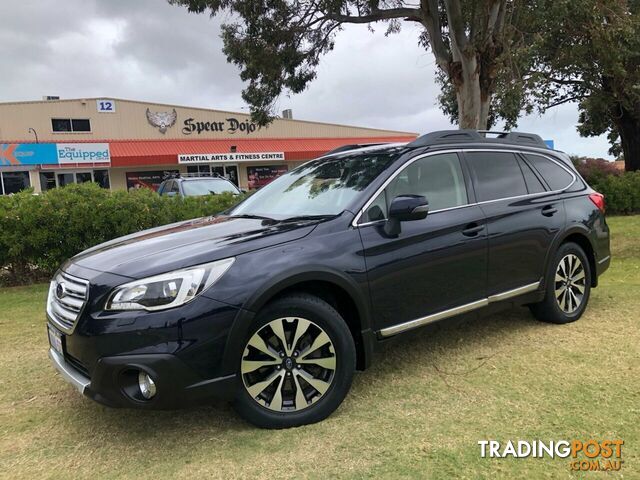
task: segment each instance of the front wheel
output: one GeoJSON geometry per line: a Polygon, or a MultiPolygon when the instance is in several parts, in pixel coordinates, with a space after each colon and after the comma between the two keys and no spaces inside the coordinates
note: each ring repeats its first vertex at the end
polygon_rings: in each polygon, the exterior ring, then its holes
{"type": "Polygon", "coordinates": [[[560,246],[556,254],[546,280],[546,293],[543,301],[536,304],[530,305],[530,310],[537,319],[542,321],[559,324],[565,324],[578,320],[586,309],[590,295],[591,285],[591,271],[588,259],[582,248],[574,243],[567,243],[560,246]]]}
{"type": "Polygon", "coordinates": [[[270,303],[259,315],[255,326],[250,333],[241,356],[239,366],[241,383],[235,404],[237,412],[251,423],[264,428],[287,428],[317,422],[329,416],[342,402],[350,387],[356,363],[355,345],[350,331],[341,315],[330,305],[320,298],[306,294],[294,294],[270,303]]]}

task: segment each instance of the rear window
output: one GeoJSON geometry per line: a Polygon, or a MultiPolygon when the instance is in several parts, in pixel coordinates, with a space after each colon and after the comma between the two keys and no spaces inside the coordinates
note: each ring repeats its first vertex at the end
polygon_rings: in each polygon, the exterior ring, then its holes
{"type": "Polygon", "coordinates": [[[544,179],[553,191],[566,189],[573,181],[573,176],[565,169],[559,165],[543,156],[531,154],[526,154],[525,157],[540,174],[544,179]]]}
{"type": "Polygon", "coordinates": [[[487,201],[520,196],[529,194],[528,192],[524,177],[515,155],[511,153],[501,152],[468,152],[465,154],[469,162],[470,167],[473,171],[476,182],[476,194],[478,201],[487,201]]]}
{"type": "Polygon", "coordinates": [[[215,179],[204,179],[200,180],[191,180],[183,182],[183,191],[186,196],[201,196],[211,194],[220,194],[225,192],[238,193],[238,191],[235,186],[225,180],[215,179]]]}

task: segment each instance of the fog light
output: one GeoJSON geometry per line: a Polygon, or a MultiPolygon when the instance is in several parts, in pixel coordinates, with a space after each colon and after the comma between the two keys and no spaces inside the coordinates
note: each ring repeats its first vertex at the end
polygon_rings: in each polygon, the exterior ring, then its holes
{"type": "Polygon", "coordinates": [[[138,380],[140,391],[142,395],[146,400],[150,400],[152,398],[156,395],[156,386],[154,382],[148,374],[144,372],[140,371],[138,375],[138,380]]]}

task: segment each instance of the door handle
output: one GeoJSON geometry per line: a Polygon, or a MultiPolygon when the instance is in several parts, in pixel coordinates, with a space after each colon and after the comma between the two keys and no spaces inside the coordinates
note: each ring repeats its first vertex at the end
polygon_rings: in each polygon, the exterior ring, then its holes
{"type": "Polygon", "coordinates": [[[558,209],[552,206],[553,205],[548,205],[543,208],[541,212],[542,214],[543,215],[549,217],[553,216],[554,214],[558,212],[558,209]]]}
{"type": "Polygon", "coordinates": [[[479,225],[475,223],[471,223],[473,224],[470,224],[462,231],[463,235],[470,237],[474,237],[475,236],[481,231],[485,228],[484,225],[479,225]]]}

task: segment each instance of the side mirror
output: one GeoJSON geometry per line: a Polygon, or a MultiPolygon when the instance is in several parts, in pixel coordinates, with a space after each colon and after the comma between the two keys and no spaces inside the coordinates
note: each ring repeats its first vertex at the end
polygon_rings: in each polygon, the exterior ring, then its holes
{"type": "Polygon", "coordinates": [[[169,197],[175,197],[177,193],[178,192],[171,191],[163,193],[163,195],[165,195],[169,197]]]}
{"type": "Polygon", "coordinates": [[[429,204],[427,200],[424,196],[414,195],[402,195],[393,199],[389,208],[388,220],[384,227],[385,233],[390,236],[397,236],[401,233],[400,222],[423,220],[427,217],[429,210],[429,204]]]}

